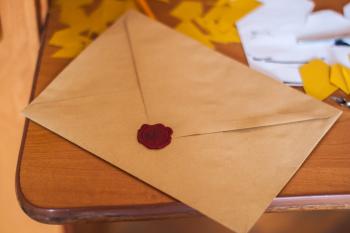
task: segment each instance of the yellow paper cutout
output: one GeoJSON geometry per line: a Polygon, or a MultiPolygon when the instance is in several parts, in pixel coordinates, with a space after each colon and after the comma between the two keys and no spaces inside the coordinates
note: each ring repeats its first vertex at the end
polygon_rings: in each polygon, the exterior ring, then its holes
{"type": "Polygon", "coordinates": [[[77,55],[96,37],[102,32],[114,21],[127,10],[132,8],[137,9],[134,0],[101,0],[101,1],[94,11],[89,14],[86,13],[83,7],[93,3],[93,0],[55,0],[54,5],[60,8],[60,22],[68,27],[54,33],[49,42],[50,45],[60,47],[60,49],[51,56],[58,58],[71,58],[77,55]]]}
{"type": "Polygon", "coordinates": [[[212,43],[210,41],[208,36],[203,34],[194,24],[184,21],[186,22],[183,22],[177,26],[177,30],[178,30],[185,33],[189,36],[197,40],[207,46],[211,48],[213,48],[214,47],[212,43]]]}
{"type": "Polygon", "coordinates": [[[183,21],[190,21],[195,18],[198,17],[200,17],[203,11],[202,3],[197,1],[184,1],[177,5],[177,6],[171,13],[171,15],[183,21]]]}
{"type": "Polygon", "coordinates": [[[68,3],[64,3],[68,1],[61,1],[63,0],[56,2],[55,6],[61,8],[60,15],[60,22],[65,25],[77,28],[87,28],[89,24],[89,19],[84,11],[83,6],[89,5],[93,1],[80,0],[76,1],[72,1],[68,3]]]}
{"type": "Polygon", "coordinates": [[[108,26],[108,24],[109,24],[116,20],[116,18],[123,14],[126,10],[133,8],[136,8],[135,3],[132,1],[124,1],[124,3],[120,1],[116,1],[107,0],[103,1],[102,1],[98,8],[94,11],[92,13],[90,16],[91,24],[90,30],[94,33],[99,34],[105,30],[108,26]]]}
{"type": "Polygon", "coordinates": [[[349,92],[349,93],[345,93],[347,94],[350,94],[350,73],[350,69],[349,68],[342,65],[341,68],[344,80],[347,85],[349,92]]]}
{"type": "Polygon", "coordinates": [[[215,21],[215,20],[228,22],[229,24],[234,23],[251,11],[261,5],[261,3],[257,1],[251,0],[236,0],[232,1],[228,0],[218,0],[213,8],[209,10],[205,17],[208,19],[215,21]]]}
{"type": "Polygon", "coordinates": [[[196,23],[203,28],[207,30],[209,34],[207,37],[213,42],[221,43],[240,42],[240,40],[238,32],[236,28],[233,28],[233,26],[224,21],[221,21],[217,24],[212,21],[207,20],[198,18],[200,19],[195,20],[196,23]]]}
{"type": "Polygon", "coordinates": [[[69,29],[64,29],[56,32],[52,37],[50,41],[51,46],[52,45],[61,46],[63,41],[64,42],[64,46],[53,55],[53,57],[73,57],[77,55],[81,51],[89,44],[91,40],[88,38],[80,35],[79,31],[76,30],[71,28],[67,28],[69,29]]]}
{"type": "Polygon", "coordinates": [[[204,12],[202,4],[197,1],[181,1],[170,14],[182,21],[176,26],[176,29],[202,42],[205,41],[205,44],[210,47],[214,47],[212,42],[219,43],[227,43],[240,42],[239,34],[235,26],[235,22],[248,13],[260,5],[261,3],[255,0],[218,0],[209,10],[208,12],[204,12]],[[201,33],[200,37],[198,33],[201,33]]]}
{"type": "Polygon", "coordinates": [[[59,50],[53,54],[53,57],[60,58],[68,58],[77,56],[85,47],[86,46],[81,45],[79,46],[66,46],[59,50]]]}
{"type": "Polygon", "coordinates": [[[56,0],[52,3],[55,4],[57,6],[70,7],[75,8],[86,5],[90,5],[95,0],[77,0],[73,1],[65,0],[56,0]]]}
{"type": "Polygon", "coordinates": [[[326,98],[330,95],[338,88],[330,83],[330,67],[325,63],[322,60],[316,59],[300,67],[300,72],[304,87],[305,92],[310,95],[320,100],[322,100],[326,98]]]}
{"type": "Polygon", "coordinates": [[[350,79],[346,80],[345,75],[346,75],[343,70],[343,66],[339,64],[335,64],[331,66],[330,82],[334,85],[341,89],[344,93],[349,94],[350,92],[349,83],[350,85],[350,79]]]}

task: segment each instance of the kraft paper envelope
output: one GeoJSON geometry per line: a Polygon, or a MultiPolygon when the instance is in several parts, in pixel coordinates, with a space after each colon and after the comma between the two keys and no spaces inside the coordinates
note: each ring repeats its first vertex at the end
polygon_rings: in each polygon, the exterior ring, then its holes
{"type": "Polygon", "coordinates": [[[190,206],[236,232],[243,233],[248,231],[287,182],[340,115],[340,111],[288,87],[206,47],[191,39],[171,29],[136,12],[128,12],[75,59],[24,111],[27,117],[76,144],[190,206]],[[171,144],[160,150],[151,150],[136,142],[137,131],[143,123],[162,123],[172,128],[174,132],[171,144]]]}

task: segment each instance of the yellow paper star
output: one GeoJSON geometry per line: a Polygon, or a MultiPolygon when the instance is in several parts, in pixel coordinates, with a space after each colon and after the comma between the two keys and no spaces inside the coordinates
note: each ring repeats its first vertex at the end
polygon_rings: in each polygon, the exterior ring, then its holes
{"type": "Polygon", "coordinates": [[[60,58],[71,58],[77,56],[95,37],[101,33],[114,21],[127,10],[131,8],[136,8],[135,2],[132,0],[102,0],[96,8],[95,10],[88,14],[84,11],[83,7],[93,3],[93,0],[56,0],[54,3],[56,7],[60,7],[60,22],[68,27],[54,33],[49,42],[51,45],[59,47],[59,50],[52,55],[53,57],[60,58]]]}
{"type": "Polygon", "coordinates": [[[330,81],[332,84],[340,88],[344,93],[349,94],[350,94],[350,79],[349,75],[347,75],[346,67],[343,67],[343,66],[339,64],[335,64],[331,66],[331,70],[330,81]]]}
{"type": "Polygon", "coordinates": [[[325,63],[322,60],[316,59],[300,67],[300,72],[304,87],[305,92],[310,95],[320,100],[322,100],[326,98],[330,95],[337,90],[337,87],[331,84],[330,79],[330,67],[325,63]]]}
{"type": "Polygon", "coordinates": [[[197,1],[181,1],[170,14],[182,21],[176,26],[176,29],[188,35],[210,47],[214,47],[212,42],[219,43],[227,43],[240,42],[240,40],[237,29],[235,26],[235,22],[248,13],[260,5],[260,2],[253,0],[237,0],[233,1],[229,0],[218,0],[205,14],[202,4],[197,1]]]}

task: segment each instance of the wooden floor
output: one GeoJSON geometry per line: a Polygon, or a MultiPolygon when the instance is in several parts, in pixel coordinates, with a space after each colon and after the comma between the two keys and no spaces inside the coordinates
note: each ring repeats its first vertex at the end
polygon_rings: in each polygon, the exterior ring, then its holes
{"type": "Polygon", "coordinates": [[[15,170],[20,142],[22,136],[22,132],[24,120],[20,112],[27,103],[31,86],[33,74],[35,66],[39,43],[35,15],[34,1],[12,0],[0,0],[0,13],[2,28],[2,37],[0,43],[0,233],[57,233],[62,232],[62,227],[45,225],[36,222],[27,217],[20,208],[16,199],[14,182],[15,180],[15,170]]]}

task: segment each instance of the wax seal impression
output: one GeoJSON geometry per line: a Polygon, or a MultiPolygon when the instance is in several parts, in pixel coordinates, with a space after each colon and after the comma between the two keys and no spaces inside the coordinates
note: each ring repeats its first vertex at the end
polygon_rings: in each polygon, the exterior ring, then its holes
{"type": "Polygon", "coordinates": [[[153,125],[143,124],[139,130],[138,129],[137,138],[138,142],[140,143],[149,149],[161,149],[170,144],[171,142],[171,136],[173,132],[173,130],[169,127],[167,127],[162,124],[158,123],[153,125]]]}

